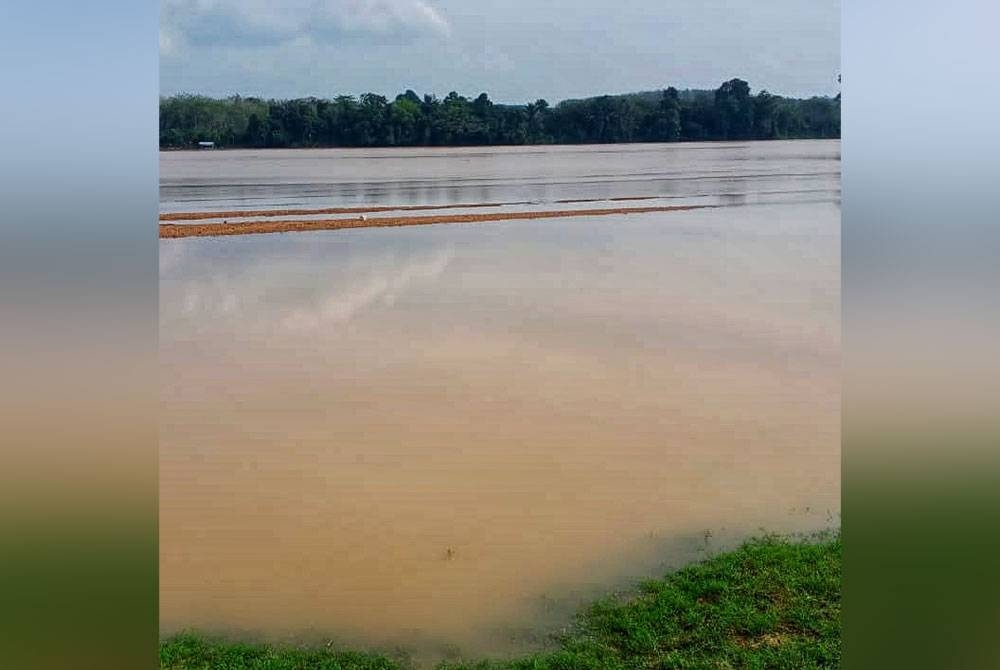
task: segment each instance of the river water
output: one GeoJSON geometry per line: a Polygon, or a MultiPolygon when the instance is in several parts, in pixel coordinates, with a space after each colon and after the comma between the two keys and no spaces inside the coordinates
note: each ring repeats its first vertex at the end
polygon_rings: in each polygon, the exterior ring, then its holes
{"type": "Polygon", "coordinates": [[[510,653],[536,648],[588,600],[765,531],[800,532],[840,525],[840,212],[839,141],[797,141],[730,144],[447,149],[170,152],[161,155],[163,211],[345,206],[527,202],[544,209],[559,199],[651,197],[681,204],[716,204],[718,208],[628,215],[171,240],[160,240],[162,407],[160,471],[161,625],[165,633],[190,628],[239,636],[406,648],[419,658],[510,653]]]}

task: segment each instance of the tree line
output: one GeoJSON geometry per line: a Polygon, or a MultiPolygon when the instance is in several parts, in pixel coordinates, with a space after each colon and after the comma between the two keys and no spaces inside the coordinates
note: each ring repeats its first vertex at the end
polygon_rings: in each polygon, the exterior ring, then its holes
{"type": "Polygon", "coordinates": [[[234,96],[222,99],[186,94],[160,98],[160,148],[188,148],[203,140],[220,146],[261,148],[498,145],[645,142],[813,138],[838,138],[840,134],[840,97],[789,98],[762,91],[752,95],[748,82],[733,78],[714,90],[677,89],[566,100],[552,107],[543,99],[524,105],[497,104],[485,92],[472,100],[453,92],[442,99],[408,90],[391,100],[372,92],[356,97],[343,95],[331,99],[309,98],[281,100],[234,96]]]}

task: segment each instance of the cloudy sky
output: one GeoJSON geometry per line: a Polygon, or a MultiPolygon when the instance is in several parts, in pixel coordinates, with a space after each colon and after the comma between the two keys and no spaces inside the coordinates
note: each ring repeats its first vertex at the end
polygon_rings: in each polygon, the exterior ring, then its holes
{"type": "Polygon", "coordinates": [[[162,0],[160,44],[162,94],[185,92],[218,95],[242,94],[269,97],[331,96],[372,91],[392,96],[408,88],[443,96],[452,90],[471,96],[485,90],[498,102],[524,102],[543,97],[552,102],[571,97],[662,88],[666,86],[711,88],[736,75],[749,81],[753,89],[798,96],[836,93],[840,59],[840,0],[586,0],[545,2],[541,0],[162,0]]]}

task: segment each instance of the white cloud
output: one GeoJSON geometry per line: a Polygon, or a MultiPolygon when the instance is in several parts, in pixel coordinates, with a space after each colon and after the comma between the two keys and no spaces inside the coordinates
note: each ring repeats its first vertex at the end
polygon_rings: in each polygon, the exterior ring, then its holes
{"type": "Polygon", "coordinates": [[[284,0],[280,2],[266,2],[262,0],[163,0],[161,18],[161,55],[172,55],[181,43],[192,46],[255,47],[279,45],[305,39],[315,44],[335,44],[352,40],[394,42],[402,42],[426,35],[448,36],[451,32],[450,22],[426,0],[284,0]]]}
{"type": "Polygon", "coordinates": [[[159,50],[161,55],[170,55],[173,53],[174,41],[169,31],[162,27],[161,28],[159,34],[159,50]]]}

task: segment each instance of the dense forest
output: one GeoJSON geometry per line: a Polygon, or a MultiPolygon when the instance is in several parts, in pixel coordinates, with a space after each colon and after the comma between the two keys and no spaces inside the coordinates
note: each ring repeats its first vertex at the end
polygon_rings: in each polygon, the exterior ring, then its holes
{"type": "Polygon", "coordinates": [[[160,101],[160,148],[187,148],[203,140],[230,147],[367,147],[600,143],[804,138],[835,138],[840,136],[840,97],[788,98],[762,91],[754,94],[745,80],[731,79],[715,90],[678,90],[672,87],[659,91],[568,100],[551,107],[544,99],[525,105],[494,104],[485,92],[472,100],[452,92],[442,99],[408,90],[391,100],[373,93],[324,99],[267,100],[236,96],[220,99],[194,95],[167,96],[160,101]]]}

